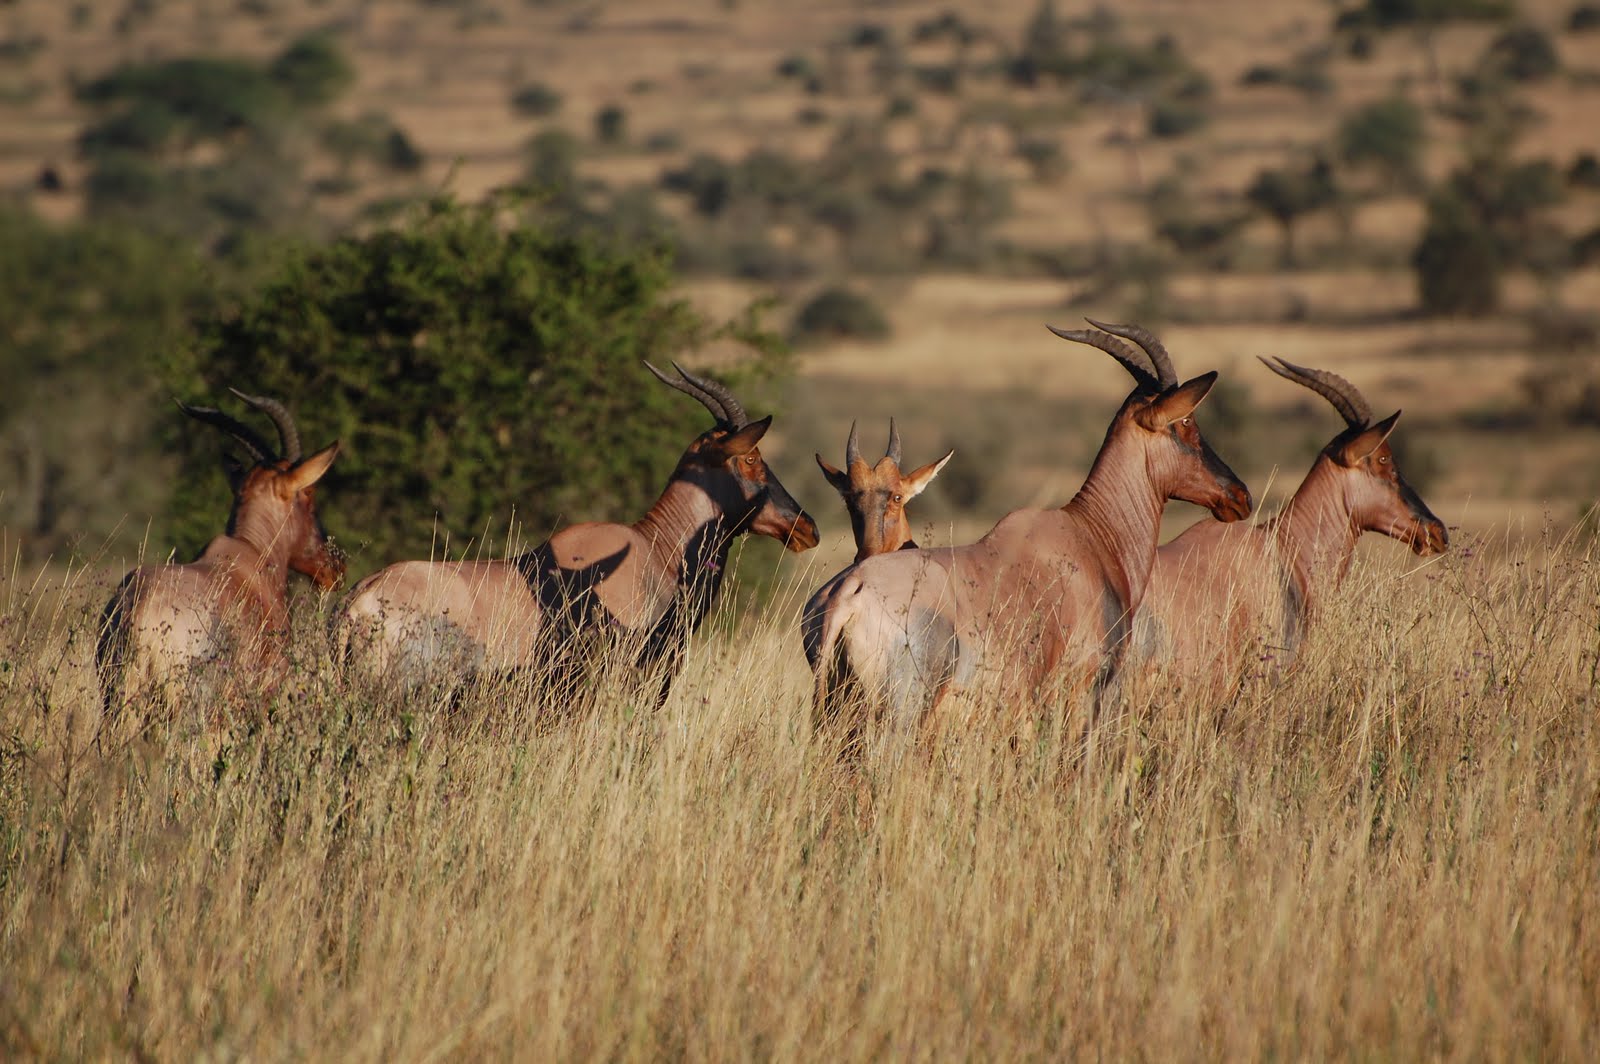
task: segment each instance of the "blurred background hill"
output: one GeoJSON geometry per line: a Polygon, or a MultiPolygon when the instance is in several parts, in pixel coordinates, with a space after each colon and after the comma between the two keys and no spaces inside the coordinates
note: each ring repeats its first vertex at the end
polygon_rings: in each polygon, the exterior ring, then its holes
{"type": "Polygon", "coordinates": [[[694,416],[636,396],[653,386],[627,367],[641,354],[733,368],[739,347],[759,353],[744,381],[782,414],[769,449],[788,485],[836,537],[849,531],[809,452],[838,459],[852,418],[874,439],[896,415],[913,465],[958,448],[917,515],[945,529],[979,530],[1008,508],[1064,501],[1079,482],[1126,382],[1108,358],[1055,341],[1041,326],[1092,316],[1139,321],[1161,331],[1185,375],[1217,367],[1226,377],[1201,419],[1220,451],[1258,487],[1290,488],[1339,423],[1322,403],[1265,372],[1256,354],[1332,369],[1354,380],[1381,414],[1402,406],[1402,464],[1448,523],[1486,524],[1541,511],[1570,524],[1600,493],[1600,4],[1561,0],[1218,0],[776,3],[763,0],[14,0],[0,7],[0,525],[24,559],[127,552],[145,537],[159,554],[221,527],[226,497],[212,442],[179,421],[168,396],[217,401],[222,384],[287,393],[310,438],[357,433],[348,475],[417,514],[413,537],[366,538],[330,481],[326,519],[366,572],[437,527],[464,541],[520,507],[540,521],[634,514],[642,488],[575,494],[538,469],[596,446],[654,448],[646,458],[583,470],[648,486],[671,468],[694,416]],[[336,321],[306,277],[422,232],[455,250],[416,254],[404,282],[362,289],[366,299],[435,298],[443,318],[377,326],[336,321]],[[559,269],[568,245],[642,307],[621,331],[573,319],[541,332],[525,374],[495,372],[519,341],[506,323],[546,321],[541,301],[585,296],[523,291],[526,270],[559,269]],[[362,392],[385,398],[387,425],[405,422],[421,468],[452,444],[506,475],[450,496],[362,462],[362,392]],[[605,418],[650,418],[662,442],[611,432],[561,439],[515,431],[515,392],[529,389],[528,419],[557,424],[605,419],[556,395],[576,377],[552,356],[574,335],[618,362],[585,388],[615,387],[605,418]],[[450,337],[483,373],[453,383],[451,416],[403,422],[394,362],[367,355],[450,337]],[[487,201],[500,228],[531,227],[541,241],[528,266],[458,214],[487,201]],[[505,269],[474,273],[463,247],[486,248],[505,269]],[[475,292],[498,314],[492,329],[474,316],[475,292]],[[549,513],[527,503],[534,491],[561,500],[549,513]],[[348,371],[331,382],[313,360],[348,371]]]}

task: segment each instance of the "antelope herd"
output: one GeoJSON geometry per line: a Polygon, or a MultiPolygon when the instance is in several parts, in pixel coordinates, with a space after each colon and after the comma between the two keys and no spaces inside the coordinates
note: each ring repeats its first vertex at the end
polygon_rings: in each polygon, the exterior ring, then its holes
{"type": "MultiPolygon", "coordinates": [[[[1164,668],[1201,681],[1228,683],[1254,640],[1291,660],[1326,591],[1347,573],[1357,539],[1367,530],[1394,537],[1424,556],[1445,550],[1446,530],[1400,474],[1389,440],[1400,413],[1376,422],[1359,390],[1337,375],[1278,360],[1267,368],[1327,399],[1345,421],[1279,516],[1253,525],[1251,492],[1205,442],[1194,415],[1218,379],[1213,371],[1180,383],[1166,346],[1145,328],[1090,321],[1091,329],[1050,329],[1060,338],[1110,354],[1134,378],[1080,490],[1060,508],[1014,510],[974,544],[919,549],[904,509],[953,458],[953,451],[908,473],[892,419],[886,456],[869,465],[851,426],[843,469],[815,458],[848,511],[857,550],[854,562],[814,592],[801,614],[801,644],[813,672],[813,729],[857,739],[873,724],[886,732],[916,730],[955,692],[985,689],[1004,707],[1079,706],[1087,730],[1122,669],[1164,668]],[[1158,548],[1161,515],[1169,498],[1201,505],[1213,515],[1158,548]]],[[[645,364],[656,380],[697,400],[714,424],[690,442],[654,505],[634,524],[591,522],[566,527],[535,549],[502,561],[401,561],[360,580],[336,608],[332,625],[337,660],[401,685],[445,674],[573,677],[598,646],[664,700],[692,635],[716,602],[733,542],[746,533],[771,537],[800,552],[818,545],[818,527],[781,483],[758,449],[773,419],[752,419],[728,387],[674,365],[670,374],[645,364]]],[[[280,435],[277,453],[247,426],[217,409],[178,404],[184,414],[225,432],[247,452],[252,464],[229,466],[235,501],[225,530],[193,563],[140,566],[125,577],[104,611],[96,661],[108,710],[141,701],[173,703],[196,668],[214,664],[271,687],[288,671],[288,572],[298,570],[326,592],[341,583],[345,566],[315,517],[314,488],[338,455],[338,442],[304,458],[293,418],[280,402],[233,392],[272,421],[280,435]]]]}

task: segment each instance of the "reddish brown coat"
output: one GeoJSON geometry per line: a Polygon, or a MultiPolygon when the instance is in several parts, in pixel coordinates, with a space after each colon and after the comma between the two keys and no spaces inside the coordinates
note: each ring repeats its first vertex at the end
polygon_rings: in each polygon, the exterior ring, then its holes
{"type": "Polygon", "coordinates": [[[1216,379],[1213,372],[1178,385],[1165,350],[1153,336],[1135,326],[1098,326],[1141,343],[1158,372],[1151,375],[1132,350],[1105,333],[1057,333],[1107,350],[1135,375],[1138,386],[1118,410],[1082,490],[1060,510],[1023,510],[1008,515],[978,542],[967,546],[883,554],[861,561],[812,600],[805,613],[806,645],[816,677],[817,717],[826,721],[850,688],[903,725],[916,724],[948,690],[991,683],[1009,696],[1029,698],[1052,677],[1080,687],[1114,669],[1153,560],[1160,514],[1168,497],[1205,505],[1221,520],[1237,520],[1250,512],[1249,491],[1208,448],[1191,416],[1216,379]]]}

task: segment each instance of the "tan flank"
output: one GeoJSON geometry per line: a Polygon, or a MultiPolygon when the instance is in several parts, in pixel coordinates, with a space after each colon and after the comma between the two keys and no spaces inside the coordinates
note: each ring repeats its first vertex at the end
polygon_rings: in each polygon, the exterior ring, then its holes
{"type": "Polygon", "coordinates": [[[218,409],[178,404],[185,414],[228,433],[251,454],[251,467],[229,467],[235,498],[225,534],[213,539],[194,563],[142,566],[128,573],[105,608],[96,657],[107,709],[115,710],[134,700],[176,700],[192,668],[212,662],[241,677],[270,680],[283,665],[288,626],[287,583],[290,570],[308,575],[320,590],[330,590],[343,579],[344,559],[333,550],[314,512],[314,487],[330,467],[340,448],[337,441],[308,457],[302,457],[299,435],[289,411],[276,400],[233,393],[269,416],[278,428],[282,458],[249,428],[218,409]]]}
{"type": "Polygon", "coordinates": [[[701,401],[717,422],[689,445],[656,503],[635,523],[588,522],[562,529],[534,551],[505,561],[447,562],[411,561],[394,564],[360,581],[341,607],[335,626],[341,653],[354,656],[366,668],[418,676],[435,669],[493,671],[539,668],[575,634],[605,628],[641,641],[634,662],[642,667],[664,661],[669,683],[686,638],[714,603],[734,537],[747,532],[773,537],[798,552],[818,543],[816,526],[766,464],[757,446],[772,417],[752,421],[725,385],[678,370],[676,378],[648,366],[660,381],[701,401]]]}
{"type": "Polygon", "coordinates": [[[1374,423],[1370,405],[1351,383],[1332,372],[1262,359],[1269,369],[1324,396],[1343,418],[1347,426],[1325,446],[1284,510],[1274,519],[1257,525],[1199,522],[1159,549],[1144,605],[1135,619],[1135,646],[1142,657],[1173,662],[1180,672],[1229,683],[1252,639],[1260,638],[1273,656],[1294,655],[1320,600],[1347,575],[1361,533],[1376,532],[1408,544],[1419,557],[1442,553],[1449,543],[1446,529],[1402,475],[1388,441],[1401,412],[1374,423]]]}
{"type": "Polygon", "coordinates": [[[1221,521],[1239,520],[1250,513],[1249,491],[1204,441],[1191,414],[1215,383],[1214,371],[1180,385],[1165,347],[1143,328],[1092,323],[1101,331],[1051,331],[1110,353],[1132,374],[1137,384],[1114,418],[1084,486],[1061,509],[1013,511],[978,542],[967,546],[887,553],[864,560],[813,598],[806,608],[803,629],[815,680],[816,719],[826,722],[836,714],[841,700],[858,694],[872,709],[887,710],[897,726],[916,725],[947,692],[986,682],[1023,698],[1054,677],[1078,687],[1113,673],[1152,564],[1162,508],[1169,497],[1207,506],[1221,521]],[[1119,336],[1134,340],[1146,351],[1152,371],[1119,336]]]}

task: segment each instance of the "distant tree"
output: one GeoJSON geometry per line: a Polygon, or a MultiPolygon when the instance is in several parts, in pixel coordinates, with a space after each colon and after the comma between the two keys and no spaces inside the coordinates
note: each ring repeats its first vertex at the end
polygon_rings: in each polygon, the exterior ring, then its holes
{"type": "Polygon", "coordinates": [[[1282,240],[1280,260],[1285,267],[1296,266],[1295,225],[1304,215],[1332,206],[1338,195],[1331,168],[1325,159],[1319,157],[1306,169],[1265,169],[1259,172],[1245,194],[1249,202],[1280,225],[1282,240]]]}
{"type": "Polygon", "coordinates": [[[191,246],[112,222],[49,223],[24,210],[0,207],[0,321],[5,321],[0,353],[0,479],[0,524],[14,535],[10,545],[31,562],[52,554],[60,561],[93,554],[123,525],[123,547],[142,534],[145,518],[164,504],[168,475],[159,458],[158,438],[173,407],[156,371],[162,359],[190,342],[190,315],[206,312],[229,296],[230,263],[204,262],[191,246]]]}
{"type": "Polygon", "coordinates": [[[1523,25],[1506,29],[1496,36],[1480,59],[1480,67],[1497,76],[1516,82],[1536,82],[1546,80],[1560,71],[1561,65],[1560,58],[1553,41],[1543,30],[1531,25],[1523,25]]]}
{"type": "Polygon", "coordinates": [[[626,111],[618,105],[608,104],[595,113],[594,126],[596,139],[605,144],[617,144],[626,138],[626,111]]]}
{"type": "Polygon", "coordinates": [[[328,103],[340,96],[354,81],[355,71],[333,37],[326,33],[312,33],[293,42],[271,65],[270,74],[274,81],[286,91],[291,98],[301,105],[318,106],[328,103]]]}
{"type": "Polygon", "coordinates": [[[1475,154],[1443,182],[1429,198],[1427,224],[1413,259],[1423,308],[1434,313],[1485,314],[1498,305],[1500,272],[1511,266],[1527,267],[1553,291],[1560,274],[1573,262],[1572,250],[1547,219],[1546,212],[1562,202],[1563,180],[1557,166],[1547,159],[1512,161],[1507,142],[1475,154]]]}
{"type": "Polygon", "coordinates": [[[1501,259],[1493,235],[1466,198],[1453,188],[1444,187],[1429,198],[1426,228],[1411,260],[1417,277],[1420,304],[1428,313],[1477,316],[1491,313],[1499,304],[1501,259]]]}
{"type": "Polygon", "coordinates": [[[1600,30],[1600,4],[1592,3],[1581,3],[1574,6],[1570,12],[1566,21],[1566,29],[1572,33],[1583,33],[1600,30]]]}
{"type": "Polygon", "coordinates": [[[821,290],[800,309],[795,318],[791,333],[795,343],[813,343],[820,340],[857,339],[877,340],[886,338],[892,333],[888,319],[873,301],[853,289],[841,286],[831,286],[821,290]]]}
{"type": "Polygon", "coordinates": [[[535,82],[520,87],[512,94],[511,101],[513,108],[520,114],[530,117],[543,117],[554,114],[560,110],[563,100],[562,93],[543,83],[535,82]]]}
{"type": "Polygon", "coordinates": [[[1338,142],[1341,159],[1352,165],[1369,167],[1379,171],[1388,182],[1399,187],[1409,187],[1418,180],[1426,129],[1423,113],[1419,107],[1404,97],[1395,96],[1366,105],[1345,118],[1339,127],[1338,142]]]}

